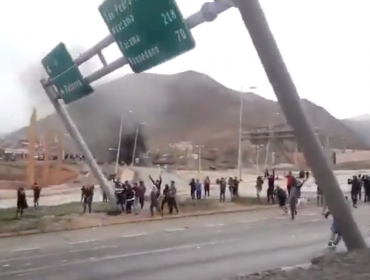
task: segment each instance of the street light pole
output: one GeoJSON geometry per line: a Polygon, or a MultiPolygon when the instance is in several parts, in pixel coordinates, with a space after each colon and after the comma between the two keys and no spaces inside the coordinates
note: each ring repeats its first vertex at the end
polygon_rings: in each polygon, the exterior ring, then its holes
{"type": "Polygon", "coordinates": [[[258,176],[260,172],[259,164],[260,150],[260,148],[264,146],[262,145],[257,145],[257,151],[256,158],[257,172],[258,176]]]}
{"type": "MultiPolygon", "coordinates": [[[[119,131],[118,144],[116,156],[115,170],[115,174],[117,175],[119,163],[119,160],[121,148],[122,137],[123,125],[125,116],[123,113],[120,120],[120,127],[119,131]]],[[[129,113],[133,113],[132,112],[131,110],[127,112],[129,112],[129,113]]]]}
{"type": "MultiPolygon", "coordinates": [[[[238,176],[240,181],[242,178],[243,159],[242,144],[243,124],[243,108],[244,110],[243,103],[243,88],[242,86],[240,91],[239,98],[239,122],[238,141],[238,176]]],[[[249,89],[250,90],[256,89],[256,87],[250,86],[249,89]]]]}
{"type": "Polygon", "coordinates": [[[202,173],[201,172],[202,167],[201,163],[202,151],[202,147],[203,149],[204,145],[196,145],[196,146],[198,149],[198,174],[202,173]]]}
{"type": "Polygon", "coordinates": [[[134,166],[135,162],[135,158],[137,145],[138,135],[140,126],[146,124],[144,123],[141,123],[137,124],[136,132],[135,134],[135,138],[133,150],[132,159],[131,166],[134,166]]]}
{"type": "Polygon", "coordinates": [[[242,127],[243,109],[243,86],[240,91],[239,102],[240,100],[239,113],[239,127],[238,146],[238,177],[240,181],[242,178],[242,127]]]}
{"type": "Polygon", "coordinates": [[[298,143],[302,148],[308,163],[311,167],[314,175],[322,189],[324,196],[329,208],[338,224],[338,226],[348,250],[363,249],[367,246],[351,213],[348,208],[343,194],[323,152],[312,128],[302,108],[301,102],[295,86],[282,57],[272,33],[270,29],[266,18],[258,0],[234,0],[235,3],[240,12],[243,21],[252,41],[269,80],[273,88],[280,106],[288,122],[294,130],[298,143]]]}

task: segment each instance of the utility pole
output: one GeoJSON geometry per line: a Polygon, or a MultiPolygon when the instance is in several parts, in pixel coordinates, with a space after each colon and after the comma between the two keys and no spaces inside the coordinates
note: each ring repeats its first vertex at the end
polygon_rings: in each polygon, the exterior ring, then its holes
{"type": "Polygon", "coordinates": [[[258,0],[235,0],[235,4],[239,10],[246,28],[248,31],[258,55],[276,95],[281,108],[288,122],[294,130],[296,138],[303,151],[308,163],[311,167],[316,179],[321,187],[328,206],[338,224],[341,233],[348,250],[362,249],[367,247],[364,239],[361,234],[355,221],[347,206],[345,199],[334,175],[323,152],[312,128],[302,108],[301,102],[295,86],[282,57],[272,33],[270,29],[266,18],[258,0]]]}

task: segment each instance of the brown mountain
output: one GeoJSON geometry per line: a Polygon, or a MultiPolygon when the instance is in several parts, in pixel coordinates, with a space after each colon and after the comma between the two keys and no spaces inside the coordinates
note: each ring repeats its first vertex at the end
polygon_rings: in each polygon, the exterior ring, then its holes
{"type": "Polygon", "coordinates": [[[370,115],[363,115],[352,118],[342,120],[347,126],[355,132],[369,145],[370,145],[370,115]]]}
{"type": "MultiPolygon", "coordinates": [[[[93,152],[100,158],[105,158],[109,154],[108,149],[117,145],[120,116],[125,114],[124,127],[125,145],[132,148],[133,133],[137,122],[145,122],[142,132],[145,139],[140,139],[140,149],[144,149],[145,144],[149,150],[169,149],[167,144],[182,141],[189,141],[195,144],[203,144],[208,149],[216,148],[224,150],[235,150],[237,143],[237,136],[239,117],[239,92],[227,88],[208,76],[194,71],[189,71],[173,75],[143,74],[132,74],[102,85],[96,86],[94,94],[69,105],[68,110],[93,152]],[[129,114],[130,109],[133,113],[129,114]]],[[[323,108],[307,100],[303,100],[306,111],[314,125],[321,128],[332,136],[332,145],[342,148],[343,142],[350,148],[368,148],[367,144],[343,123],[332,116],[323,108]]],[[[272,125],[280,125],[286,122],[277,103],[249,92],[243,94],[244,109],[243,120],[245,129],[256,127],[272,125]]],[[[64,130],[56,116],[52,115],[38,122],[37,128],[40,134],[45,131],[45,123],[49,122],[52,127],[64,130]]],[[[25,128],[12,133],[9,137],[23,137],[27,134],[25,128]]]]}

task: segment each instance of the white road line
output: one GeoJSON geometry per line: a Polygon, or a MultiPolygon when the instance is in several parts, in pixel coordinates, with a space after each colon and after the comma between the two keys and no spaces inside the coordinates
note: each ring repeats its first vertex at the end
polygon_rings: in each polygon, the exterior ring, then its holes
{"type": "Polygon", "coordinates": [[[40,248],[38,247],[30,247],[28,248],[20,248],[12,250],[12,252],[19,252],[26,251],[37,250],[40,248]]]}
{"type": "Polygon", "coordinates": [[[98,239],[91,239],[89,240],[76,241],[74,242],[69,242],[70,245],[75,245],[87,243],[94,242],[102,241],[98,239]]]}
{"type": "Polygon", "coordinates": [[[168,233],[174,232],[181,231],[182,231],[186,229],[187,228],[175,228],[173,229],[168,229],[164,231],[168,233]]]}
{"type": "Polygon", "coordinates": [[[286,215],[285,217],[276,217],[273,219],[278,220],[283,220],[287,219],[286,215]]]}
{"type": "Polygon", "coordinates": [[[56,268],[65,267],[70,267],[83,264],[114,260],[117,259],[122,259],[135,257],[156,254],[169,252],[173,251],[188,250],[200,248],[204,246],[210,246],[235,242],[235,239],[228,239],[224,240],[211,241],[197,244],[191,244],[166,248],[147,251],[142,251],[117,255],[110,255],[93,259],[83,259],[72,262],[60,264],[56,264],[26,269],[11,271],[2,273],[0,270],[0,277],[13,275],[22,276],[28,275],[34,272],[44,271],[56,268]]]}
{"type": "Polygon", "coordinates": [[[317,213],[303,213],[302,216],[312,216],[319,215],[317,213]]]}
{"type": "Polygon", "coordinates": [[[226,224],[208,224],[210,225],[205,225],[205,227],[216,227],[223,226],[226,224]]]}
{"type": "Polygon", "coordinates": [[[5,264],[1,266],[5,267],[9,267],[11,265],[7,264],[5,264]]]}
{"type": "Polygon", "coordinates": [[[240,221],[240,223],[252,223],[260,221],[262,221],[262,219],[256,219],[252,220],[248,220],[240,221]]]}
{"type": "Polygon", "coordinates": [[[119,237],[123,238],[138,237],[148,235],[148,233],[139,233],[135,234],[122,235],[119,237]]]}

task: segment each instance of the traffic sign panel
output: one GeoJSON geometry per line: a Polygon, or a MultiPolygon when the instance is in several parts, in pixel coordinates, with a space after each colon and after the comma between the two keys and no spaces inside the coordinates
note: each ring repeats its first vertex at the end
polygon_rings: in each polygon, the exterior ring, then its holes
{"type": "Polygon", "coordinates": [[[158,0],[154,1],[142,0],[105,0],[99,8],[99,11],[118,46],[120,50],[127,60],[132,70],[136,73],[140,73],[167,61],[188,51],[195,47],[195,41],[175,1],[176,0],[158,0]]]}
{"type": "Polygon", "coordinates": [[[88,84],[84,80],[82,75],[78,68],[74,63],[73,60],[66,47],[64,43],[60,43],[47,55],[41,61],[43,66],[45,70],[49,76],[53,84],[66,104],[70,103],[86,96],[93,92],[93,88],[88,84]]]}

